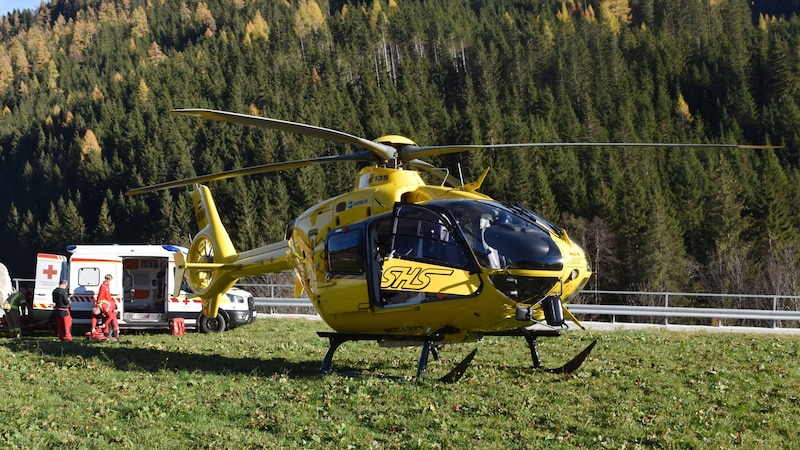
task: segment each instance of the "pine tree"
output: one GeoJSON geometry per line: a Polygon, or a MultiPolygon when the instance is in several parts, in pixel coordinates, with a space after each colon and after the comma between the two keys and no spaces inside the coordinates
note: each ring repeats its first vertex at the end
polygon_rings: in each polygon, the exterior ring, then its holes
{"type": "Polygon", "coordinates": [[[116,227],[112,218],[111,219],[108,203],[108,196],[112,193],[108,190],[102,203],[98,214],[97,223],[93,233],[95,241],[100,242],[113,242],[112,238],[116,227]]]}
{"type": "Polygon", "coordinates": [[[709,250],[703,283],[705,289],[710,292],[748,292],[750,284],[754,281],[751,275],[753,271],[750,265],[749,253],[752,246],[746,239],[746,233],[752,224],[752,220],[746,213],[742,200],[743,194],[742,188],[724,154],[714,168],[713,177],[715,181],[715,189],[710,190],[706,202],[707,216],[704,226],[713,242],[713,248],[709,250]]]}
{"type": "Polygon", "coordinates": [[[764,151],[764,166],[762,170],[762,185],[760,195],[761,200],[758,213],[763,224],[760,246],[762,252],[779,251],[787,247],[800,247],[798,238],[800,234],[795,227],[795,222],[792,218],[795,210],[790,203],[792,189],[788,182],[788,178],[773,150],[764,151]]]}
{"type": "Polygon", "coordinates": [[[641,285],[644,290],[667,292],[684,292],[690,285],[686,253],[683,241],[683,233],[673,208],[664,198],[656,186],[651,185],[649,202],[652,208],[648,213],[648,221],[643,235],[641,257],[641,285]]]}

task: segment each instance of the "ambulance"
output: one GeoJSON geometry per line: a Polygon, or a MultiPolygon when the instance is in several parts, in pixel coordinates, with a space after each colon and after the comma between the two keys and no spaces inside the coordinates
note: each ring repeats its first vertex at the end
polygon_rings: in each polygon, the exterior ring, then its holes
{"type": "Polygon", "coordinates": [[[188,253],[186,248],[169,245],[71,245],[66,248],[71,256],[39,253],[37,259],[32,313],[37,323],[46,323],[52,318],[54,306],[52,292],[63,278],[68,280],[73,325],[91,325],[91,311],[106,273],[112,275],[110,286],[111,295],[116,301],[120,329],[146,329],[169,328],[174,319],[182,317],[185,328],[194,328],[205,333],[218,332],[254,322],[257,315],[252,294],[236,287],[227,292],[221,303],[217,317],[213,319],[202,314],[202,299],[189,291],[185,283],[179,295],[173,296],[175,267],[174,252],[188,253]]]}

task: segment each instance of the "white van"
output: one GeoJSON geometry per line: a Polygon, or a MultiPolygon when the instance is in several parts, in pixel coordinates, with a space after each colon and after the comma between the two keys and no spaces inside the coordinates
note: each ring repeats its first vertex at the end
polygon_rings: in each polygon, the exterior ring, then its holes
{"type": "Polygon", "coordinates": [[[71,256],[38,253],[32,313],[35,321],[41,323],[49,321],[53,313],[52,291],[57,287],[61,279],[67,279],[71,303],[71,313],[74,325],[89,325],[91,321],[91,311],[101,284],[106,274],[111,274],[110,293],[116,301],[120,329],[143,329],[168,328],[174,318],[183,318],[186,328],[196,328],[203,332],[220,332],[234,327],[252,323],[257,315],[252,294],[236,287],[229,291],[221,303],[217,317],[212,319],[202,314],[202,299],[183,289],[177,297],[171,294],[175,270],[174,252],[188,252],[185,248],[168,245],[73,245],[66,247],[71,256]]]}

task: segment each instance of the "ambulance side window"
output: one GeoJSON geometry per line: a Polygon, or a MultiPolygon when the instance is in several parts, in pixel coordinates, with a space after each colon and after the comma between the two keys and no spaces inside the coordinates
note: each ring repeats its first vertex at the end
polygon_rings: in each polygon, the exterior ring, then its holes
{"type": "Polygon", "coordinates": [[[96,286],[100,285],[100,272],[99,268],[90,268],[80,268],[78,271],[78,286],[96,286]]]}

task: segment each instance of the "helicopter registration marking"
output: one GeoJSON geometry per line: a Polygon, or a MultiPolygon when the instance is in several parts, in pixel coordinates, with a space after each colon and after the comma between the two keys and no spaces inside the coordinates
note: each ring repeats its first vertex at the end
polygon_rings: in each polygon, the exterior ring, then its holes
{"type": "Polygon", "coordinates": [[[438,268],[429,268],[411,267],[395,266],[390,269],[384,271],[381,287],[385,289],[424,291],[432,282],[432,277],[449,277],[454,273],[454,269],[438,268]]]}
{"type": "Polygon", "coordinates": [[[372,184],[380,182],[384,182],[388,181],[389,177],[390,176],[383,174],[385,175],[376,175],[370,176],[369,181],[370,184],[372,184]]]}

